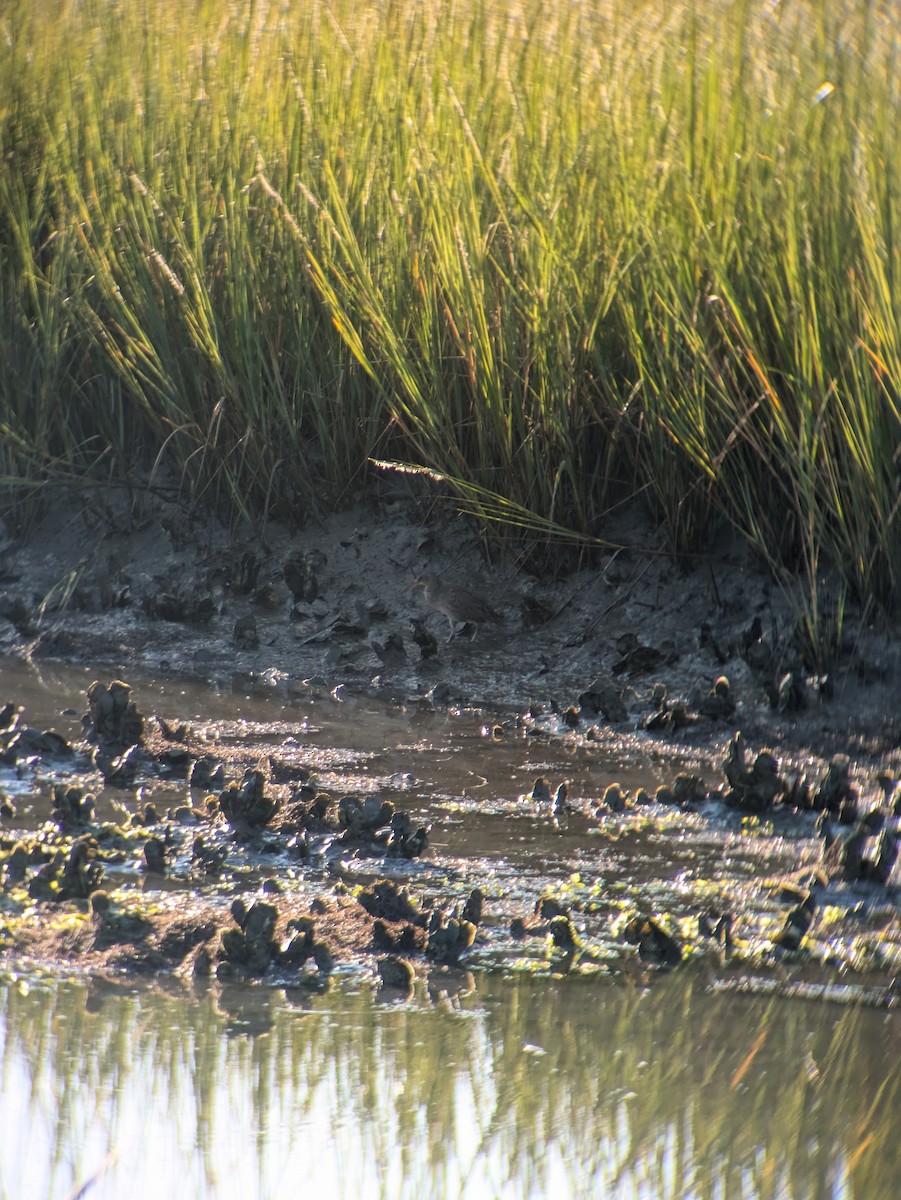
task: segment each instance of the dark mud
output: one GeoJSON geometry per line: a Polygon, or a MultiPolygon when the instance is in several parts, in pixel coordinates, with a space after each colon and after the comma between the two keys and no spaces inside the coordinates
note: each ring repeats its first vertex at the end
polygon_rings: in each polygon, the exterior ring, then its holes
{"type": "Polygon", "coordinates": [[[405,992],[418,972],[479,968],[651,978],[660,971],[699,970],[718,988],[783,990],[894,1005],[900,946],[898,642],[891,629],[845,623],[830,670],[805,661],[790,602],[731,551],[687,571],[660,556],[622,550],[598,567],[542,581],[510,563],[486,565],[468,528],[393,499],[376,509],[333,517],[291,544],[277,529],[251,539],[210,529],[174,504],[112,504],[106,497],[94,518],[58,513],[25,543],[5,546],[0,646],[23,661],[86,664],[98,683],[55,698],[67,721],[45,729],[17,704],[14,667],[0,668],[7,706],[0,721],[0,947],[7,962],[39,961],[113,972],[172,973],[327,987],[334,974],[366,972],[382,986],[405,992]],[[477,594],[502,621],[467,630],[408,586],[429,567],[477,594]],[[149,670],[212,687],[208,712],[184,713],[149,680],[132,691],[123,684],[149,670]],[[240,694],[256,696],[251,718],[240,694]]]}

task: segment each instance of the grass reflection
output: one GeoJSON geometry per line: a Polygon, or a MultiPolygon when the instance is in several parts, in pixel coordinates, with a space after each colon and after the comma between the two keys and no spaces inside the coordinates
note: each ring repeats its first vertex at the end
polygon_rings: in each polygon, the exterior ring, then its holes
{"type": "Polygon", "coordinates": [[[882,1011],[706,993],[701,981],[675,976],[648,990],[577,979],[541,981],[484,976],[468,995],[419,990],[410,1005],[377,1005],[368,989],[340,988],[325,995],[299,997],[255,989],[123,990],[85,981],[11,981],[0,987],[0,1196],[64,1195],[117,1149],[117,1160],[90,1190],[90,1196],[286,1196],[315,1185],[324,1195],[395,1196],[465,1195],[858,1196],[873,1200],[894,1195],[901,1159],[895,1124],[899,1105],[897,1016],[882,1011]]]}

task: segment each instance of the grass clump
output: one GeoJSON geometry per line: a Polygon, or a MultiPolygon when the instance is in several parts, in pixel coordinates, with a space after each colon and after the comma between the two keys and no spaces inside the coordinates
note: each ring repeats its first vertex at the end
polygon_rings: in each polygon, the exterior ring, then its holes
{"type": "Polygon", "coordinates": [[[762,6],[741,2],[541,4],[540,0],[276,4],[10,0],[0,22],[0,476],[14,490],[103,469],[121,478],[163,457],[177,466],[196,497],[248,515],[294,515],[358,489],[377,458],[431,469],[482,519],[601,540],[606,511],[627,490],[641,491],[681,552],[703,546],[718,523],[734,524],[780,573],[804,586],[814,631],[819,581],[828,568],[842,593],[896,606],[901,574],[901,340],[898,29],[876,6],[841,2],[762,6]]]}

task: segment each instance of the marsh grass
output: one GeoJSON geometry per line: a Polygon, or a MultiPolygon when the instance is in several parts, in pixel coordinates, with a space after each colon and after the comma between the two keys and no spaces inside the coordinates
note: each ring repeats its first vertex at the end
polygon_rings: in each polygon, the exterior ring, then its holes
{"type": "Polygon", "coordinates": [[[377,459],[431,468],[468,511],[496,526],[604,540],[605,512],[627,492],[641,493],[680,554],[703,547],[720,524],[733,524],[796,591],[814,631],[822,576],[845,594],[893,608],[901,575],[901,250],[898,239],[899,26],[879,4],[586,2],[317,3],[11,0],[0,18],[0,472],[8,492],[95,468],[122,475],[162,459],[178,467],[198,500],[257,518],[269,511],[294,517],[357,492],[377,459]]]}

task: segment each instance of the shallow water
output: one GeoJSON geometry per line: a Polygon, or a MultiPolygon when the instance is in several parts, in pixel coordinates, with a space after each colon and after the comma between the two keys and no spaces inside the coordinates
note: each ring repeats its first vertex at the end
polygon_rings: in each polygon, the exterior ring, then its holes
{"type": "MultiPolygon", "coordinates": [[[[146,715],[202,729],[212,757],[235,750],[251,761],[266,757],[311,770],[326,791],[377,792],[431,827],[429,855],[416,861],[350,856],[328,868],[296,870],[291,860],[243,857],[243,888],[271,873],[283,885],[313,893],[332,890],[336,872],[350,885],[386,875],[412,883],[427,901],[480,886],[488,896],[486,926],[472,957],[480,963],[508,962],[512,953],[532,967],[546,962],[544,945],[499,945],[491,930],[504,930],[512,917],[530,913],[540,895],[551,892],[578,909],[577,929],[598,959],[616,954],[611,923],[637,906],[695,920],[699,886],[706,906],[721,906],[731,889],[763,871],[778,872],[797,865],[798,839],[746,840],[737,835],[740,819],[698,818],[678,810],[657,813],[652,823],[638,814],[600,826],[591,813],[606,787],[616,779],[628,788],[653,788],[674,776],[680,765],[666,762],[652,744],[624,743],[619,752],[572,737],[550,736],[508,714],[497,724],[485,713],[447,710],[416,701],[391,704],[381,698],[331,693],[326,686],[274,678],[228,678],[215,683],[199,679],[149,678],[128,672],[138,706],[146,715]],[[559,821],[527,795],[537,775],[547,776],[553,790],[566,779],[572,810],[559,821]]],[[[7,661],[0,663],[4,694],[24,706],[23,723],[78,738],[91,671],[54,664],[27,665],[7,661]]],[[[184,804],[189,794],[184,782],[150,780],[132,789],[104,788],[100,777],[79,780],[97,793],[97,818],[118,820],[152,800],[160,813],[184,804]]],[[[35,773],[0,771],[0,785],[15,795],[17,814],[6,831],[34,829],[50,817],[52,768],[43,762],[35,773]]],[[[118,885],[135,888],[194,888],[197,883],[184,862],[163,883],[143,877],[138,863],[110,870],[118,885]]]]}
{"type": "Polygon", "coordinates": [[[901,1170],[896,1123],[900,1099],[896,1018],[874,1010],[708,995],[699,981],[673,975],[647,990],[572,979],[543,981],[435,972],[408,1004],[378,1004],[369,988],[344,986],[320,996],[232,986],[195,992],[101,985],[78,980],[7,980],[0,989],[0,1197],[66,1197],[92,1177],[91,1200],[128,1198],[367,1197],[810,1197],[893,1198],[901,1170]]]}
{"type": "MultiPolygon", "coordinates": [[[[649,982],[647,971],[606,979],[612,913],[627,905],[665,903],[669,914],[697,912],[698,895],[721,895],[768,865],[776,871],[796,862],[803,838],[774,837],[763,846],[736,833],[736,820],[684,815],[599,827],[590,807],[612,780],[654,787],[678,768],[632,749],[619,758],[574,739],[532,736],[509,719],[502,737],[489,737],[484,715],[331,695],[327,688],[284,681],[144,679],[129,674],[143,712],[205,726],[211,751],[235,745],[306,765],[334,790],[378,791],[432,826],[433,854],[412,863],[348,860],[341,868],[352,879],[397,871],[425,894],[484,885],[489,913],[466,971],[420,973],[412,1001],[380,1003],[368,971],[342,969],[328,994],[261,986],[105,983],[8,967],[0,985],[0,1198],[73,1195],[90,1179],[89,1197],[339,1196],[832,1197],[894,1197],[901,1172],[901,1148],[897,1139],[899,1023],[897,1012],[719,993],[723,974],[713,962],[649,982]],[[549,885],[578,901],[577,929],[592,952],[588,974],[567,976],[544,942],[527,950],[500,939],[511,915],[526,911],[549,885]],[[538,774],[569,782],[575,811],[558,823],[523,797],[538,774]]],[[[0,698],[23,704],[26,723],[77,737],[91,671],[0,662],[0,698]]],[[[15,794],[17,811],[8,836],[47,820],[51,770],[42,764],[36,776],[0,769],[0,786],[15,794]]],[[[98,808],[123,811],[152,798],[160,808],[185,802],[186,787],[171,782],[100,794],[98,808]]],[[[277,860],[264,869],[287,887],[332,888],[327,874],[286,872],[277,860]]],[[[125,870],[116,885],[146,887],[138,872],[125,870]]]]}

